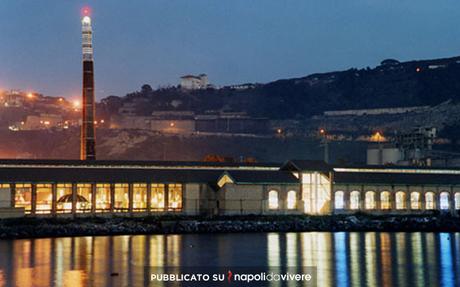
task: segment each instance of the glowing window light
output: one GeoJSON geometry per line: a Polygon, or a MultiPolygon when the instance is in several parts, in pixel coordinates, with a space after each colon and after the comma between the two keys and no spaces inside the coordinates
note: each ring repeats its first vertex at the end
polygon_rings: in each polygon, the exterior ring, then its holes
{"type": "Polygon", "coordinates": [[[165,196],[164,198],[165,192],[165,185],[163,184],[151,184],[151,208],[154,209],[162,209],[165,207],[164,204],[165,196]]]}
{"type": "Polygon", "coordinates": [[[449,193],[447,192],[442,192],[440,195],[440,208],[441,210],[445,210],[449,209],[449,193]]]}
{"type": "Polygon", "coordinates": [[[339,191],[335,192],[335,201],[334,203],[335,209],[344,209],[344,192],[342,191],[339,191]]]}
{"type": "Polygon", "coordinates": [[[52,204],[52,185],[50,184],[37,184],[36,187],[36,213],[49,213],[51,212],[52,204]]]}
{"type": "Polygon", "coordinates": [[[79,199],[78,199],[76,207],[78,213],[79,212],[87,212],[91,210],[92,204],[92,184],[81,183],[77,183],[77,194],[79,199]]]}
{"type": "Polygon", "coordinates": [[[430,210],[431,210],[435,209],[435,196],[434,192],[427,192],[425,195],[425,209],[430,210]]]}
{"type": "Polygon", "coordinates": [[[391,209],[391,203],[390,196],[390,192],[386,191],[382,191],[380,195],[381,207],[382,210],[386,210],[391,209]]]}
{"type": "Polygon", "coordinates": [[[268,201],[268,205],[269,209],[278,209],[279,206],[278,191],[274,190],[270,190],[272,191],[269,191],[268,201]]]}
{"type": "Polygon", "coordinates": [[[147,205],[147,198],[146,200],[147,194],[147,184],[138,183],[133,185],[133,206],[134,210],[145,209],[147,205]]]}
{"type": "Polygon", "coordinates": [[[292,190],[288,192],[287,197],[287,208],[290,209],[295,209],[297,204],[297,192],[292,190]]]}
{"type": "Polygon", "coordinates": [[[96,184],[96,210],[106,210],[110,209],[111,205],[111,197],[110,184],[96,184]]]}
{"type": "Polygon", "coordinates": [[[456,192],[458,193],[455,193],[455,209],[459,210],[460,208],[460,192],[456,192]]]}
{"type": "Polygon", "coordinates": [[[401,210],[406,208],[406,197],[405,192],[401,191],[398,191],[396,194],[396,209],[401,210]]]}
{"type": "Polygon", "coordinates": [[[114,207],[116,211],[120,212],[121,211],[123,212],[127,212],[129,207],[129,185],[120,183],[121,184],[116,183],[118,184],[115,184],[114,207]]]}
{"type": "Polygon", "coordinates": [[[62,184],[57,184],[56,192],[57,198],[57,213],[68,213],[71,211],[72,207],[72,184],[68,183],[60,183],[62,184]]]}
{"type": "Polygon", "coordinates": [[[375,193],[374,191],[367,191],[365,194],[365,208],[368,209],[374,209],[376,208],[375,193]]]}
{"type": "Polygon", "coordinates": [[[182,185],[180,184],[169,184],[168,187],[168,208],[174,209],[178,209],[182,208],[182,185]]]}
{"type": "Polygon", "coordinates": [[[359,209],[360,203],[360,192],[358,191],[352,191],[350,194],[350,209],[355,210],[359,209]]]}
{"type": "Polygon", "coordinates": [[[412,192],[410,195],[411,209],[417,210],[420,209],[420,193],[418,192],[412,192]]]}
{"type": "Polygon", "coordinates": [[[24,207],[26,212],[26,213],[30,213],[31,209],[32,202],[31,200],[32,192],[32,188],[31,184],[16,184],[15,186],[16,190],[15,195],[15,203],[14,207],[24,207]]]}

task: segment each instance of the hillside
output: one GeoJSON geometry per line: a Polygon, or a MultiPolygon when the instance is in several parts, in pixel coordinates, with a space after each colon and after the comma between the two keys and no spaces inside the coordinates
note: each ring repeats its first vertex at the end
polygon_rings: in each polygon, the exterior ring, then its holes
{"type": "Polygon", "coordinates": [[[103,100],[101,108],[106,113],[113,113],[124,103],[140,99],[137,110],[139,115],[147,115],[156,110],[193,110],[198,113],[210,110],[246,111],[250,115],[260,117],[268,117],[273,119],[308,118],[328,110],[371,108],[426,105],[436,105],[449,99],[455,102],[460,99],[460,57],[452,58],[404,62],[399,62],[395,60],[384,60],[381,65],[374,68],[356,69],[319,74],[314,74],[300,78],[279,80],[265,84],[253,84],[245,89],[228,88],[186,91],[176,87],[172,87],[153,90],[148,85],[144,85],[141,91],[131,93],[122,98],[110,97],[103,100]]]}
{"type": "MultiPolygon", "coordinates": [[[[279,137],[208,136],[200,135],[189,136],[163,135],[149,131],[140,130],[97,129],[97,144],[96,148],[98,159],[127,160],[164,160],[187,161],[201,161],[208,155],[218,155],[239,160],[243,158],[252,158],[260,162],[283,162],[290,158],[303,159],[323,159],[323,149],[318,140],[304,137],[289,138],[279,137]]],[[[0,158],[24,158],[75,159],[79,158],[79,145],[80,141],[78,129],[70,129],[65,131],[26,131],[20,132],[0,131],[0,158]]],[[[340,142],[335,142],[331,144],[330,158],[334,161],[341,161],[361,163],[365,161],[365,153],[366,143],[340,142]]]]}

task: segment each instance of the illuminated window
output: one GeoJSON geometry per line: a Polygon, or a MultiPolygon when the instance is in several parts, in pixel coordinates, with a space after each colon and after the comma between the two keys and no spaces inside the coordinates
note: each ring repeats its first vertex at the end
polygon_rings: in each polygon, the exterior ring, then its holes
{"type": "Polygon", "coordinates": [[[164,196],[165,192],[165,185],[163,184],[151,184],[151,209],[154,210],[163,210],[165,206],[164,202],[165,198],[164,196]]]}
{"type": "Polygon", "coordinates": [[[16,187],[15,196],[15,207],[21,207],[25,208],[26,213],[30,213],[31,211],[31,205],[32,189],[31,184],[16,184],[15,187],[16,187]]]}
{"type": "Polygon", "coordinates": [[[297,192],[292,190],[288,192],[287,197],[287,208],[290,209],[295,209],[297,204],[297,192]]]}
{"type": "Polygon", "coordinates": [[[133,184],[133,210],[136,211],[144,211],[146,210],[147,202],[147,184],[133,184]]]}
{"type": "Polygon", "coordinates": [[[268,196],[268,208],[271,209],[278,209],[279,205],[278,191],[274,190],[270,190],[268,196]]]}
{"type": "Polygon", "coordinates": [[[360,192],[358,191],[352,191],[350,194],[350,209],[355,210],[359,209],[360,205],[360,192]]]}
{"type": "Polygon", "coordinates": [[[420,193],[418,192],[411,192],[410,196],[411,208],[415,210],[420,209],[420,193]]]}
{"type": "Polygon", "coordinates": [[[406,209],[406,197],[405,192],[401,191],[398,191],[396,194],[396,209],[399,210],[406,209]]]}
{"type": "Polygon", "coordinates": [[[182,185],[180,184],[169,184],[168,187],[168,208],[171,209],[181,209],[182,207],[182,185]]]}
{"type": "Polygon", "coordinates": [[[127,184],[115,184],[114,197],[114,210],[118,212],[127,212],[129,209],[129,185],[127,184]]]}
{"type": "Polygon", "coordinates": [[[375,209],[376,207],[375,192],[373,191],[367,191],[365,194],[365,209],[375,209]]]}
{"type": "Polygon", "coordinates": [[[52,208],[52,185],[50,184],[37,184],[36,187],[36,213],[50,213],[52,208]]]}
{"type": "Polygon", "coordinates": [[[92,189],[92,185],[90,184],[86,184],[80,183],[78,184],[77,185],[77,197],[76,208],[77,212],[89,212],[91,211],[92,189]]]}
{"type": "Polygon", "coordinates": [[[460,192],[456,192],[458,193],[455,193],[455,209],[458,209],[456,210],[460,209],[460,192]]]}
{"type": "Polygon", "coordinates": [[[335,199],[334,206],[335,204],[335,209],[344,209],[344,192],[342,191],[336,191],[335,194],[335,199]]]}
{"type": "Polygon", "coordinates": [[[10,184],[0,184],[0,189],[10,189],[10,184]]]}
{"type": "Polygon", "coordinates": [[[71,212],[72,208],[72,184],[68,183],[69,184],[57,184],[56,191],[57,198],[56,207],[56,212],[59,213],[67,213],[71,212]]]}
{"type": "Polygon", "coordinates": [[[440,195],[440,209],[445,210],[449,209],[449,193],[447,192],[442,192],[440,195]]]}
{"type": "Polygon", "coordinates": [[[301,173],[302,187],[302,197],[304,204],[304,212],[307,214],[328,214],[330,211],[331,198],[332,198],[331,184],[330,180],[327,175],[317,172],[310,173],[301,173]]]}
{"type": "Polygon", "coordinates": [[[383,210],[387,210],[391,209],[391,205],[390,192],[386,191],[384,191],[380,193],[381,209],[383,210]]]}
{"type": "Polygon", "coordinates": [[[434,192],[427,192],[425,195],[425,208],[428,210],[432,210],[436,208],[435,205],[435,196],[434,192]]]}
{"type": "Polygon", "coordinates": [[[111,206],[111,199],[110,184],[96,184],[96,210],[97,212],[104,211],[109,211],[111,206]]]}

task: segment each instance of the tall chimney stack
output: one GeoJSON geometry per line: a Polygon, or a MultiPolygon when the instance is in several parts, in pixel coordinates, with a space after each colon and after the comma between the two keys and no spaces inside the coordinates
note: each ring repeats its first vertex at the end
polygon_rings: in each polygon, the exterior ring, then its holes
{"type": "Polygon", "coordinates": [[[92,28],[89,8],[83,8],[82,29],[82,36],[83,70],[82,113],[81,140],[81,145],[80,160],[96,160],[95,139],[95,128],[94,124],[95,116],[95,106],[94,83],[94,66],[93,59],[92,36],[92,28]]]}

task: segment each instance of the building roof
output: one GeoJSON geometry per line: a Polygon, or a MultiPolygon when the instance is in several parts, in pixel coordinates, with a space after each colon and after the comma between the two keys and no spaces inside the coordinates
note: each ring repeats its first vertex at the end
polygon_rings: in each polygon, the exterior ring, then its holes
{"type": "Polygon", "coordinates": [[[375,171],[386,172],[394,172],[396,173],[401,172],[424,173],[432,173],[443,174],[456,173],[460,174],[460,167],[442,167],[420,166],[411,166],[389,165],[364,165],[350,164],[346,165],[342,164],[328,164],[321,160],[289,160],[281,166],[281,170],[298,171],[308,171],[329,172],[327,171],[344,172],[350,171],[357,172],[371,172],[375,171]]]}
{"type": "Polygon", "coordinates": [[[117,160],[99,160],[93,161],[71,160],[48,160],[26,159],[0,159],[0,168],[12,168],[16,167],[21,168],[27,167],[31,168],[36,167],[49,167],[72,168],[105,168],[142,169],[198,169],[221,170],[245,169],[266,170],[278,170],[280,165],[279,163],[261,163],[217,162],[205,162],[183,161],[139,161],[117,160]]]}
{"type": "Polygon", "coordinates": [[[169,183],[215,183],[223,171],[218,170],[191,170],[184,169],[180,170],[162,169],[130,169],[118,168],[114,169],[96,168],[66,168],[50,167],[45,168],[0,168],[0,181],[5,183],[10,182],[41,182],[46,183],[50,182],[73,183],[77,182],[86,183],[142,183],[146,182],[169,183]]]}
{"type": "Polygon", "coordinates": [[[409,184],[437,184],[444,185],[460,184],[460,174],[430,174],[408,173],[395,173],[387,172],[383,173],[379,172],[336,172],[334,175],[334,183],[363,184],[382,184],[395,185],[400,184],[404,185],[409,184]]]}
{"type": "Polygon", "coordinates": [[[261,184],[265,183],[274,184],[298,184],[299,180],[290,172],[286,171],[259,171],[245,170],[247,171],[239,170],[233,170],[231,171],[227,171],[223,174],[221,176],[227,175],[231,178],[233,182],[238,184],[253,183],[257,183],[261,184]]]}
{"type": "Polygon", "coordinates": [[[191,78],[196,79],[200,79],[199,76],[191,75],[185,75],[180,77],[182,78],[180,79],[193,79],[191,78]]]}
{"type": "Polygon", "coordinates": [[[321,160],[289,160],[289,161],[282,165],[281,168],[282,170],[297,171],[310,171],[327,172],[332,171],[333,166],[321,160]]]}

